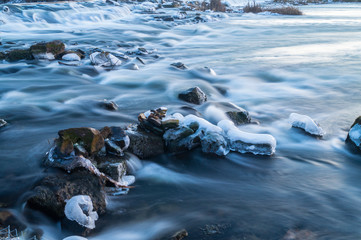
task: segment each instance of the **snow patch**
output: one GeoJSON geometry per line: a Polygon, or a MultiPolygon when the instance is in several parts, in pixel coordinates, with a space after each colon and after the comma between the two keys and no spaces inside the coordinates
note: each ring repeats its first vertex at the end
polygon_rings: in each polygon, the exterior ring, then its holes
{"type": "Polygon", "coordinates": [[[79,61],[81,60],[79,56],[75,53],[67,53],[69,54],[64,54],[66,55],[62,56],[62,60],[69,61],[79,61]]]}

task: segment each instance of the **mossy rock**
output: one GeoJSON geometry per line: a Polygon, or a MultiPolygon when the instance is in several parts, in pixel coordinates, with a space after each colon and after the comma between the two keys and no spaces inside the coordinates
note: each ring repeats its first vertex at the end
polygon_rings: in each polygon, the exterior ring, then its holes
{"type": "Polygon", "coordinates": [[[10,61],[29,60],[32,60],[33,58],[32,54],[31,53],[28,49],[16,49],[9,52],[8,53],[6,59],[7,59],[10,61]]]}
{"type": "Polygon", "coordinates": [[[33,55],[47,53],[51,53],[55,56],[64,52],[65,51],[65,47],[64,43],[58,40],[54,40],[56,41],[46,42],[48,43],[42,42],[44,43],[38,43],[30,47],[30,51],[33,55]]]}
{"type": "Polygon", "coordinates": [[[88,128],[82,127],[84,128],[72,128],[64,130],[59,131],[58,133],[60,137],[59,145],[61,153],[65,154],[69,154],[72,150],[72,145],[76,143],[80,144],[85,148],[88,153],[93,154],[98,152],[104,145],[104,138],[98,130],[92,128],[88,128]]]}

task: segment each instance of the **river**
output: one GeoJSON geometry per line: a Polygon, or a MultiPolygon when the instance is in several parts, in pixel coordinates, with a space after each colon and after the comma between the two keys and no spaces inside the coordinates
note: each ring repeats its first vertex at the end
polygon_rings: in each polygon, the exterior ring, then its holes
{"type": "MultiPolygon", "coordinates": [[[[209,156],[198,150],[178,155],[163,155],[143,162],[136,175],[135,187],[126,195],[108,197],[108,212],[97,221],[97,227],[90,239],[158,239],[183,228],[187,229],[190,239],[281,239],[289,229],[305,229],[317,235],[317,239],[359,239],[361,235],[361,156],[351,151],[344,143],[348,130],[355,118],[360,115],[361,4],[331,4],[302,6],[303,16],[286,16],[265,14],[217,13],[201,13],[210,21],[196,24],[179,20],[172,22],[155,21],[153,16],[142,12],[148,5],[121,4],[117,6],[96,1],[84,3],[67,2],[56,4],[6,4],[11,12],[0,12],[1,51],[13,48],[24,48],[40,41],[62,40],[70,49],[82,49],[89,52],[96,48],[121,53],[143,47],[156,53],[158,58],[145,58],[145,65],[138,63],[140,69],[136,71],[123,68],[107,71],[91,66],[88,59],[80,66],[64,66],[55,61],[0,63],[0,117],[9,122],[8,126],[0,131],[0,199],[18,212],[22,211],[29,190],[43,175],[41,161],[59,130],[72,127],[124,126],[136,122],[138,113],[165,105],[172,113],[186,104],[177,98],[179,92],[195,86],[201,87],[206,93],[210,102],[232,102],[248,110],[252,118],[261,124],[241,126],[242,131],[273,134],[277,141],[276,154],[270,157],[231,153],[224,157],[209,156]],[[287,119],[292,112],[308,115],[317,120],[327,133],[323,139],[317,139],[291,127],[287,119]],[[119,105],[119,111],[111,112],[94,106],[94,100],[111,99],[119,105]],[[184,62],[190,70],[178,70],[169,65],[175,62],[184,62]],[[207,226],[219,227],[213,234],[205,234],[207,226]],[[217,75],[208,74],[201,70],[205,66],[212,68],[217,75]],[[218,88],[227,89],[227,94],[221,95],[218,88]]],[[[60,239],[67,236],[56,223],[40,215],[32,223],[43,228],[46,239],[60,239]]],[[[216,119],[216,115],[196,106],[206,119],[216,119]]],[[[177,10],[165,9],[170,15],[181,15],[177,10]]]]}

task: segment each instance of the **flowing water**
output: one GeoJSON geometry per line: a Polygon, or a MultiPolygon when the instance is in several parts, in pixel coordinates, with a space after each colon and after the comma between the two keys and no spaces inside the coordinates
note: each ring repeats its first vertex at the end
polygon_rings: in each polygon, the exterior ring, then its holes
{"type": "MultiPolygon", "coordinates": [[[[23,5],[8,4],[9,11],[0,12],[1,51],[13,48],[24,48],[40,41],[63,40],[69,49],[82,49],[88,52],[98,49],[121,53],[142,47],[154,51],[160,58],[145,57],[146,65],[139,64],[140,70],[136,71],[122,68],[109,71],[93,68],[87,59],[79,66],[64,66],[55,61],[0,63],[0,116],[9,122],[8,126],[0,130],[0,200],[21,213],[32,185],[44,175],[40,162],[60,129],[84,126],[99,128],[112,125],[125,125],[135,122],[139,113],[161,106],[167,106],[170,112],[177,112],[185,103],[177,99],[177,94],[190,87],[199,86],[206,92],[211,102],[232,102],[248,110],[254,120],[261,124],[240,127],[244,131],[272,134],[277,140],[276,155],[268,157],[232,153],[224,157],[207,156],[198,150],[178,155],[164,155],[142,162],[142,166],[136,173],[137,182],[128,195],[108,197],[108,213],[99,219],[94,234],[88,239],[159,239],[182,228],[188,229],[190,239],[281,239],[289,229],[306,229],[317,235],[317,239],[361,239],[361,157],[344,144],[349,126],[360,113],[361,47],[360,31],[361,21],[361,4],[337,4],[302,6],[303,16],[201,13],[210,21],[202,23],[156,21],[151,14],[144,14],[147,4],[138,6],[123,4],[116,6],[95,1],[84,3],[36,4],[23,5]],[[290,127],[287,118],[293,112],[308,115],[317,120],[327,133],[323,139],[316,139],[290,127]],[[119,111],[112,112],[96,107],[94,100],[111,99],[119,105],[119,111]],[[184,62],[191,69],[183,71],[170,67],[171,62],[184,62]],[[211,67],[218,75],[211,75],[199,70],[206,66],[211,67]],[[205,231],[207,226],[217,225],[219,231],[205,231]],[[227,95],[220,94],[218,88],[227,88],[227,95]]],[[[46,239],[61,239],[69,234],[60,230],[59,224],[38,214],[33,224],[41,227],[45,232],[46,239]]],[[[207,112],[201,107],[195,107],[209,120],[217,119],[217,113],[207,112]]],[[[173,15],[181,15],[177,10],[157,10],[173,15]]]]}

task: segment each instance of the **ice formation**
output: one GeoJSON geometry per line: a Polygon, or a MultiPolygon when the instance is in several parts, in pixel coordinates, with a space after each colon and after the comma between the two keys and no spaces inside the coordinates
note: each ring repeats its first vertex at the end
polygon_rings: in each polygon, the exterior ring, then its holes
{"type": "Polygon", "coordinates": [[[97,212],[93,211],[93,205],[90,197],[86,195],[77,195],[68,200],[65,206],[65,210],[64,211],[67,218],[72,221],[76,221],[79,224],[85,227],[90,229],[94,229],[95,227],[95,221],[98,220],[98,216],[97,212]]]}
{"type": "Polygon", "coordinates": [[[222,128],[226,135],[229,142],[229,146],[231,151],[237,151],[241,153],[250,153],[262,155],[271,155],[275,153],[276,141],[274,137],[268,134],[260,134],[248,133],[240,130],[236,127],[232,121],[228,120],[221,120],[217,125],[222,128]]]}
{"type": "Polygon", "coordinates": [[[122,64],[122,61],[113,55],[107,52],[95,52],[91,54],[90,57],[91,62],[95,65],[99,65],[105,67],[117,66],[122,64]]]}
{"type": "Polygon", "coordinates": [[[64,240],[86,240],[88,239],[83,237],[77,236],[70,236],[63,239],[64,240]]]}
{"type": "Polygon", "coordinates": [[[221,156],[229,153],[229,151],[236,151],[242,153],[250,153],[264,155],[271,155],[275,153],[276,141],[273,136],[266,134],[256,134],[244,132],[237,128],[231,120],[222,120],[216,125],[194,115],[188,115],[184,118],[181,114],[177,113],[171,116],[180,120],[180,127],[166,131],[163,137],[167,146],[174,150],[191,149],[200,145],[203,152],[214,153],[221,156]]]}
{"type": "Polygon", "coordinates": [[[360,147],[361,141],[361,126],[358,124],[356,124],[350,129],[349,134],[349,138],[354,142],[357,147],[360,147]]]}
{"type": "Polygon", "coordinates": [[[67,53],[69,54],[64,54],[66,55],[62,56],[62,60],[69,61],[79,61],[81,60],[79,56],[75,53],[67,53]]]}
{"type": "Polygon", "coordinates": [[[291,113],[289,119],[289,123],[294,127],[300,128],[313,135],[322,137],[325,133],[318,123],[316,122],[308,116],[295,113],[291,113]]]}

